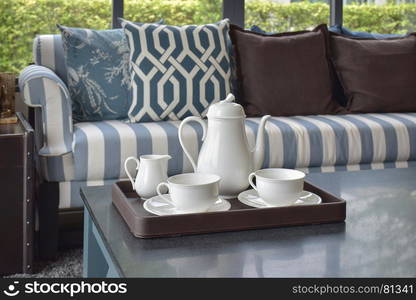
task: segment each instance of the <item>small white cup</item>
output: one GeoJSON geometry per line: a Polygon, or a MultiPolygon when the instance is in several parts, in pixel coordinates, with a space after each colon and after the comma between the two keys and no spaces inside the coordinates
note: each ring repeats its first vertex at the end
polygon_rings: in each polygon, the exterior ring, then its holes
{"type": "Polygon", "coordinates": [[[264,169],[251,173],[248,178],[250,184],[258,193],[259,197],[271,206],[286,206],[294,204],[299,199],[300,195],[303,190],[305,173],[297,170],[278,168],[270,168],[268,169],[264,169]],[[256,177],[256,186],[253,182],[254,177],[256,177]]]}
{"type": "Polygon", "coordinates": [[[174,205],[176,209],[182,212],[187,213],[205,212],[218,200],[219,194],[219,186],[220,176],[212,174],[196,173],[186,173],[173,176],[167,179],[167,183],[163,182],[158,185],[156,189],[157,193],[166,201],[174,205]],[[164,185],[168,188],[171,200],[169,199],[162,194],[160,190],[164,185]]]}

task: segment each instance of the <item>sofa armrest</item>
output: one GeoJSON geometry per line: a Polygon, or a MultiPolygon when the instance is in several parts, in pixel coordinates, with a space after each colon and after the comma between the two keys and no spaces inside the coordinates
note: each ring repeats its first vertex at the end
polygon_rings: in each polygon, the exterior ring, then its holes
{"type": "Polygon", "coordinates": [[[25,103],[30,107],[40,107],[42,112],[43,142],[43,146],[39,151],[39,155],[48,156],[55,156],[64,154],[72,151],[73,128],[72,123],[71,101],[68,89],[63,81],[51,70],[45,67],[37,65],[30,65],[23,70],[19,76],[19,87],[25,103]]]}

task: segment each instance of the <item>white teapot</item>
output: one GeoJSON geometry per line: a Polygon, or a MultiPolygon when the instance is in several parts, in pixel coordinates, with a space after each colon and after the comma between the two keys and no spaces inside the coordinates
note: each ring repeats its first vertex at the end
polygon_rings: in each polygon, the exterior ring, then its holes
{"type": "Polygon", "coordinates": [[[220,195],[226,198],[231,198],[248,188],[249,184],[248,179],[248,174],[261,168],[264,158],[264,137],[265,123],[270,116],[267,115],[262,118],[259,126],[255,145],[254,149],[250,149],[247,138],[245,128],[245,114],[242,106],[233,102],[236,98],[230,93],[226,99],[210,106],[207,113],[208,121],[208,126],[200,117],[188,117],[183,120],[179,127],[179,140],[184,152],[190,161],[195,172],[216,174],[221,177],[220,186],[220,195]],[[201,124],[203,131],[203,135],[202,140],[204,141],[199,154],[197,164],[195,162],[183,142],[182,134],[183,126],[190,121],[195,121],[201,124]]]}

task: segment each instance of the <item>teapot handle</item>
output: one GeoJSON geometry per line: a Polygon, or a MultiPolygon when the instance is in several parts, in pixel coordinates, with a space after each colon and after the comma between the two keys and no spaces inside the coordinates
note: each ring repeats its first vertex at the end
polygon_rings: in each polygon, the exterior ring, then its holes
{"type": "Polygon", "coordinates": [[[132,184],[132,189],[135,190],[135,184],[134,180],[131,175],[127,167],[127,164],[129,160],[134,160],[136,163],[136,168],[137,170],[140,164],[140,160],[135,157],[131,156],[126,159],[124,163],[124,168],[126,173],[132,184]]]}
{"type": "Polygon", "coordinates": [[[203,133],[202,142],[205,139],[207,131],[207,127],[206,123],[199,117],[192,116],[185,118],[181,123],[178,132],[179,140],[180,144],[185,154],[190,161],[194,170],[195,173],[197,169],[197,168],[196,164],[185,145],[183,141],[183,137],[182,133],[184,125],[189,122],[191,121],[195,121],[201,124],[201,125],[203,129],[203,133]]]}

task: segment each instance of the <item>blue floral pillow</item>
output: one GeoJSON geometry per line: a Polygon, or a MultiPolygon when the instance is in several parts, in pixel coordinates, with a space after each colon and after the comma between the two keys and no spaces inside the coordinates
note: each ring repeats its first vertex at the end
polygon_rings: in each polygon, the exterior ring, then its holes
{"type": "Polygon", "coordinates": [[[73,119],[78,122],[85,121],[96,121],[116,119],[127,119],[127,113],[130,103],[130,76],[128,68],[129,60],[129,51],[123,31],[120,29],[98,31],[89,29],[75,28],[71,28],[58,25],[62,33],[63,46],[65,55],[68,75],[68,86],[73,106],[73,119]]]}

